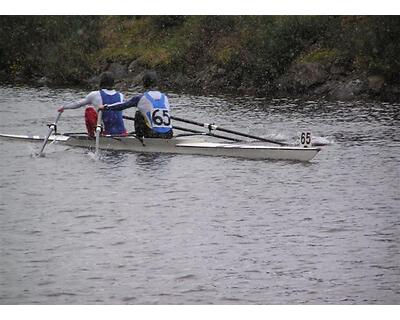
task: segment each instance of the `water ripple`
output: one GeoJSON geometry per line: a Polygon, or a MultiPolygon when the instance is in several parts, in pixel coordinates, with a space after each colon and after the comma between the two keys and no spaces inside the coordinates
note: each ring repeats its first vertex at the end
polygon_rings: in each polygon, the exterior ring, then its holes
{"type": "MultiPolygon", "coordinates": [[[[316,159],[307,164],[277,161],[251,161],[220,157],[212,157],[104,152],[98,161],[90,161],[87,150],[51,144],[46,151],[47,158],[32,158],[28,155],[39,146],[1,140],[0,183],[0,239],[2,257],[0,261],[0,304],[400,304],[399,232],[400,222],[398,212],[400,205],[399,183],[400,137],[399,105],[368,102],[339,103],[282,99],[269,100],[230,96],[206,97],[172,93],[170,101],[176,115],[276,139],[297,141],[300,131],[310,130],[316,142],[326,144],[316,159]]],[[[0,87],[0,132],[46,134],[45,123],[54,119],[54,102],[70,101],[85,96],[88,92],[77,89],[42,89],[0,87]]],[[[59,126],[60,131],[84,131],[83,108],[64,114],[59,126]]]]}

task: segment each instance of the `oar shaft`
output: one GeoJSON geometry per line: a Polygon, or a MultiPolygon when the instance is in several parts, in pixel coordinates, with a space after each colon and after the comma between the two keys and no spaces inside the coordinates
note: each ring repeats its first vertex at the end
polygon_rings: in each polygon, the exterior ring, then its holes
{"type": "Polygon", "coordinates": [[[209,136],[213,136],[213,137],[227,140],[237,142],[242,142],[242,140],[234,138],[223,136],[211,133],[207,133],[197,130],[185,128],[177,126],[173,126],[174,129],[180,130],[182,131],[195,133],[200,134],[204,134],[209,136]]]}
{"type": "Polygon", "coordinates": [[[268,139],[261,137],[256,136],[235,131],[228,129],[217,127],[214,129],[217,130],[228,133],[235,134],[240,136],[247,137],[253,139],[259,140],[260,141],[272,143],[280,145],[286,145],[286,143],[284,143],[274,140],[268,139]]]}
{"type": "Polygon", "coordinates": [[[59,112],[56,118],[55,122],[49,125],[49,130],[45,138],[39,153],[39,156],[41,156],[44,150],[50,136],[54,129],[55,129],[58,122],[60,118],[61,114],[61,112],[59,112]]]}
{"type": "Polygon", "coordinates": [[[102,113],[102,109],[98,110],[98,115],[96,129],[95,135],[96,133],[95,149],[95,153],[97,156],[99,148],[99,144],[101,129],[102,113]]]}
{"type": "Polygon", "coordinates": [[[232,134],[250,138],[255,139],[261,141],[272,143],[280,145],[288,145],[285,143],[274,140],[264,138],[244,133],[220,127],[212,124],[202,123],[196,121],[185,119],[179,117],[173,116],[171,116],[171,119],[191,124],[196,125],[207,128],[211,131],[212,130],[216,130],[232,134]]]}
{"type": "Polygon", "coordinates": [[[175,116],[174,116],[169,117],[173,120],[179,121],[191,124],[196,125],[203,127],[205,127],[209,124],[203,123],[201,123],[193,120],[185,119],[175,116]]]}
{"type": "MultiPolygon", "coordinates": [[[[211,133],[206,133],[207,135],[222,139],[238,142],[242,142],[242,140],[234,138],[228,137],[223,136],[211,133]]],[[[192,129],[185,128],[173,125],[173,129],[175,129],[183,131],[195,133],[200,133],[198,134],[204,133],[204,132],[192,129]]],[[[132,117],[126,116],[123,116],[124,119],[131,120],[136,120],[132,117]]],[[[171,117],[172,119],[175,117],[171,117]]],[[[191,121],[194,122],[196,121],[191,121]]],[[[194,124],[196,123],[191,123],[194,124]]],[[[178,119],[177,121],[179,121],[178,119]]]]}

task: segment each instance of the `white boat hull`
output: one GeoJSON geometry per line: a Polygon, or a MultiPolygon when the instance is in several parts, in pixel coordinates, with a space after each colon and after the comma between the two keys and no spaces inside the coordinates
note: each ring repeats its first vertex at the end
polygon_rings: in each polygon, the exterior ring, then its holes
{"type": "MultiPolygon", "coordinates": [[[[126,137],[100,137],[100,143],[99,148],[105,150],[144,152],[161,153],[192,154],[198,155],[236,157],[250,159],[267,160],[265,159],[278,160],[309,161],[317,155],[320,149],[315,147],[307,148],[291,146],[286,147],[277,146],[273,146],[257,143],[231,143],[209,142],[204,141],[191,137],[178,137],[170,139],[158,139],[144,138],[142,141],[137,138],[132,136],[126,137]]],[[[78,147],[95,148],[95,139],[83,134],[75,135],[51,135],[48,141],[53,141],[70,146],[78,147]]],[[[38,142],[43,141],[44,137],[39,136],[17,135],[0,134],[0,138],[13,139],[38,142]]]]}

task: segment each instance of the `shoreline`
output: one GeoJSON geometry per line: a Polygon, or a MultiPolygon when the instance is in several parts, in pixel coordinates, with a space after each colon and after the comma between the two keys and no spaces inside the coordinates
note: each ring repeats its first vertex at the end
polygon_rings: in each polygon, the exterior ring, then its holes
{"type": "MultiPolygon", "coordinates": [[[[294,65],[280,78],[259,88],[249,85],[242,84],[239,86],[232,84],[229,73],[224,74],[220,69],[214,73],[208,72],[206,77],[202,74],[191,78],[181,73],[173,73],[156,69],[160,80],[160,88],[165,91],[170,91],[176,93],[184,93],[196,95],[219,95],[246,96],[270,99],[305,99],[331,101],[364,101],[387,102],[393,103],[400,102],[400,85],[389,85],[382,75],[368,75],[361,73],[338,74],[328,73],[323,65],[314,63],[308,64],[294,65]]],[[[119,63],[112,63],[103,67],[101,71],[111,71],[116,78],[116,89],[123,91],[143,91],[141,80],[146,68],[138,65],[134,71],[127,65],[119,63]]],[[[44,77],[22,78],[11,81],[1,81],[0,85],[13,86],[48,87],[53,88],[81,88],[91,90],[97,89],[98,77],[97,75],[77,83],[60,83],[44,77]]]]}

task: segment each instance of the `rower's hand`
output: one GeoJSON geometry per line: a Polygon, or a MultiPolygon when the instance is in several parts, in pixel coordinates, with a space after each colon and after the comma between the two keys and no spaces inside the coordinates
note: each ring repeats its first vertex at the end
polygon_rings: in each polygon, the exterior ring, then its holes
{"type": "Polygon", "coordinates": [[[60,113],[64,112],[64,107],[62,107],[58,109],[59,114],[60,113]]]}
{"type": "Polygon", "coordinates": [[[105,104],[107,105],[100,105],[98,108],[98,110],[102,110],[102,111],[109,105],[105,104]]]}

